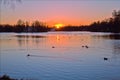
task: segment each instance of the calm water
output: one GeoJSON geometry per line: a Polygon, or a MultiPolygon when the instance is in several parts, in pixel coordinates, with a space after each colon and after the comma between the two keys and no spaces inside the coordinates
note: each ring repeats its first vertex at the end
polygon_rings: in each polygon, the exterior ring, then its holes
{"type": "Polygon", "coordinates": [[[18,78],[19,79],[21,78],[35,80],[120,80],[120,35],[118,34],[116,35],[108,33],[100,33],[80,32],[49,32],[47,33],[26,33],[28,34],[22,33],[0,33],[0,75],[6,74],[14,78],[18,78]],[[104,56],[108,58],[108,60],[104,60],[104,56]],[[81,46],[86,46],[87,44],[88,48],[81,46]],[[30,56],[26,55],[30,54],[30,56]]]}

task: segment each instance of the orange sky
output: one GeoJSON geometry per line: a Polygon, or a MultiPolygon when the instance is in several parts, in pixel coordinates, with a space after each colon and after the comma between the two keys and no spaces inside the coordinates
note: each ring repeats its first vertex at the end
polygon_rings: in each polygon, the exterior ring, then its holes
{"type": "Polygon", "coordinates": [[[12,1],[11,3],[4,5],[6,4],[1,3],[0,14],[0,23],[3,24],[16,24],[16,22],[20,19],[26,21],[32,22],[36,20],[38,20],[44,22],[49,25],[52,26],[58,23],[60,23],[66,25],[86,25],[91,23],[95,21],[102,20],[106,19],[107,18],[111,17],[113,9],[114,10],[118,10],[120,7],[120,1],[116,0],[112,1],[113,0],[88,0],[90,1],[86,0],[25,0],[20,3],[14,2],[14,5],[12,1]]]}

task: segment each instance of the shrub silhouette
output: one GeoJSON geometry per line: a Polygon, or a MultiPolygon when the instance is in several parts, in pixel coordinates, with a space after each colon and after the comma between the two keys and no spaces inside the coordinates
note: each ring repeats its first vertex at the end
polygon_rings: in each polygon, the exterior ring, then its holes
{"type": "MultiPolygon", "coordinates": [[[[112,14],[112,17],[111,18],[100,21],[94,22],[93,23],[89,25],[75,26],[65,26],[57,30],[57,29],[54,30],[59,31],[84,31],[99,32],[109,32],[120,33],[120,10],[118,11],[114,10],[112,14]]],[[[15,25],[10,25],[8,24],[4,25],[0,25],[0,32],[46,32],[51,30],[53,29],[47,26],[42,22],[40,22],[37,20],[33,22],[32,22],[31,26],[28,21],[25,22],[21,20],[18,20],[17,24],[15,25]]]]}

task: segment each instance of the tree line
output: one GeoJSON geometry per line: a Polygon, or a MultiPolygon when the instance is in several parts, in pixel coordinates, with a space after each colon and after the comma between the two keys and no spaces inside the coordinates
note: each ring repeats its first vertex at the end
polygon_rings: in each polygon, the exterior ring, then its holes
{"type": "MultiPolygon", "coordinates": [[[[59,29],[54,29],[57,31],[84,31],[99,32],[109,32],[120,33],[120,10],[118,11],[114,10],[112,14],[112,17],[111,18],[100,21],[94,22],[93,23],[89,25],[75,26],[65,26],[59,29]]],[[[42,22],[36,21],[38,20],[34,21],[30,26],[30,23],[27,21],[18,20],[17,24],[15,25],[10,25],[8,24],[4,25],[0,25],[0,32],[47,32],[53,29],[51,26],[51,28],[42,22]]]]}
{"type": "Polygon", "coordinates": [[[16,25],[11,25],[7,24],[3,25],[0,25],[0,32],[45,32],[49,31],[50,28],[44,23],[42,22],[36,21],[38,20],[34,21],[30,26],[30,23],[28,21],[18,20],[16,25]]]}
{"type": "Polygon", "coordinates": [[[118,11],[114,10],[112,14],[112,17],[111,18],[100,21],[94,22],[93,23],[89,25],[75,26],[66,26],[60,29],[60,31],[84,31],[99,32],[109,32],[120,33],[120,10],[118,11]]]}

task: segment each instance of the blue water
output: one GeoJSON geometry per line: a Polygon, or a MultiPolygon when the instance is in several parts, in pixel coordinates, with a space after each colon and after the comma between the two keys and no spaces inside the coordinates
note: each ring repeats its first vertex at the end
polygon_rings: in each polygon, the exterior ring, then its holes
{"type": "Polygon", "coordinates": [[[120,39],[119,35],[115,36],[113,35],[115,34],[107,33],[102,33],[82,32],[50,32],[46,33],[0,33],[0,76],[6,74],[13,78],[21,79],[42,80],[120,80],[120,39]],[[104,60],[104,57],[108,58],[108,60],[104,60]],[[84,47],[81,46],[88,46],[88,48],[84,47]],[[31,56],[26,56],[29,54],[31,56]]]}

